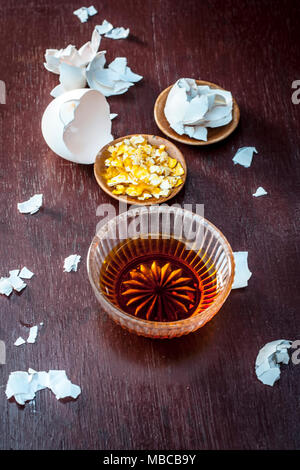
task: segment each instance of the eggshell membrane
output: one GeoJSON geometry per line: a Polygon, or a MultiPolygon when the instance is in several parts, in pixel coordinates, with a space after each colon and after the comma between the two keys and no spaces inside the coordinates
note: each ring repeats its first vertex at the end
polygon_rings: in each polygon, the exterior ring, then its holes
{"type": "Polygon", "coordinates": [[[106,99],[103,94],[96,90],[86,89],[78,89],[67,92],[53,100],[46,109],[42,118],[42,132],[44,139],[53,152],[66,159],[76,163],[90,164],[94,163],[97,154],[101,148],[113,139],[111,132],[110,107],[106,99]],[[69,102],[74,111],[69,113],[65,112],[69,102]],[[69,122],[62,118],[62,116],[69,116],[69,122]]]}

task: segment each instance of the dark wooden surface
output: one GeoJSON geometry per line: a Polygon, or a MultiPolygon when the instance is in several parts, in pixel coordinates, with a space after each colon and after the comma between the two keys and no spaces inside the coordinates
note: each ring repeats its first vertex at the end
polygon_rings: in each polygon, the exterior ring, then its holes
{"type": "Polygon", "coordinates": [[[0,366],[0,448],[7,449],[294,449],[300,448],[300,366],[291,365],[283,369],[281,379],[273,388],[265,386],[256,379],[254,365],[257,352],[265,343],[278,338],[299,339],[300,316],[299,305],[299,127],[300,107],[291,103],[292,82],[300,78],[299,1],[261,1],[170,1],[94,1],[100,13],[84,25],[71,13],[82,4],[74,1],[50,1],[0,0],[0,77],[7,85],[7,103],[0,106],[1,245],[0,250],[1,276],[10,270],[25,265],[37,274],[22,293],[0,298],[0,337],[7,345],[7,364],[0,366]],[[161,91],[180,77],[193,77],[211,81],[231,91],[239,103],[242,118],[238,129],[225,141],[209,148],[194,148],[178,144],[185,155],[189,170],[186,186],[174,203],[205,203],[205,216],[222,230],[235,250],[249,250],[249,265],[253,275],[246,289],[233,291],[219,314],[197,333],[172,341],[153,341],[129,334],[110,321],[99,309],[87,278],[85,258],[99,218],[95,210],[100,203],[115,203],[97,187],[91,166],[74,165],[56,156],[47,148],[40,131],[42,113],[51,99],[49,93],[59,78],[43,69],[43,55],[46,48],[60,48],[72,43],[79,47],[90,38],[94,26],[105,18],[117,26],[131,27],[130,39],[119,41],[103,39],[101,48],[106,49],[109,62],[117,56],[126,56],[134,72],[144,75],[144,80],[122,96],[109,98],[112,111],[120,114],[113,124],[114,137],[135,133],[159,133],[153,118],[154,101],[161,91]],[[23,409],[7,401],[4,392],[9,372],[29,368],[40,370],[65,369],[74,383],[82,385],[82,394],[76,402],[60,403],[49,390],[37,393],[35,410],[30,404],[23,409]],[[13,344],[17,336],[26,334],[20,323],[35,324],[42,321],[45,325],[36,344],[16,348],[13,344]],[[16,204],[39,192],[44,193],[44,208],[34,216],[19,215],[16,204]],[[249,169],[233,165],[232,156],[241,146],[256,146],[258,153],[249,169]],[[62,273],[63,259],[71,253],[80,253],[83,259],[77,273],[62,273]],[[251,194],[261,185],[269,192],[268,196],[256,199],[251,194]]]}

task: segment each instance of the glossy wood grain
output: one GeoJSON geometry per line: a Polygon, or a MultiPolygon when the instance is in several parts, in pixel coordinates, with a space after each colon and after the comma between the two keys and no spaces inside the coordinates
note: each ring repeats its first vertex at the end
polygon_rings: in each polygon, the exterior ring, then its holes
{"type": "Polygon", "coordinates": [[[7,362],[0,366],[0,449],[300,449],[300,365],[283,366],[280,380],[273,388],[265,386],[256,379],[254,365],[257,352],[266,342],[278,339],[300,339],[299,290],[299,176],[300,106],[292,103],[292,82],[299,78],[299,1],[209,0],[144,0],[94,1],[99,13],[82,25],[72,12],[82,4],[72,0],[0,1],[0,79],[6,83],[6,104],[0,104],[0,182],[1,186],[0,225],[0,276],[7,275],[9,270],[25,265],[36,273],[22,293],[0,298],[0,339],[6,342],[7,362]],[[59,77],[43,69],[45,48],[60,48],[73,44],[79,47],[90,39],[94,25],[101,24],[103,19],[132,30],[129,39],[115,41],[103,37],[100,49],[106,49],[108,64],[116,57],[127,57],[130,68],[145,77],[125,94],[109,98],[111,111],[120,114],[113,122],[114,138],[133,133],[158,134],[153,115],[154,104],[159,93],[180,77],[196,77],[216,83],[232,92],[240,107],[241,115],[239,126],[227,139],[212,146],[195,147],[178,144],[186,159],[189,173],[184,187],[171,203],[204,204],[205,216],[223,232],[235,251],[249,251],[249,268],[254,273],[247,288],[233,291],[217,316],[198,332],[179,339],[153,341],[127,333],[101,313],[88,280],[85,264],[87,251],[101,217],[100,204],[119,204],[102,191],[95,179],[92,166],[77,165],[55,156],[43,141],[40,129],[41,117],[51,98],[49,94],[59,77]],[[60,403],[50,391],[38,392],[35,403],[21,409],[6,400],[4,390],[10,372],[29,368],[38,370],[65,369],[72,381],[83,388],[78,400],[60,403]],[[18,214],[17,204],[36,193],[44,193],[44,207],[33,216],[18,214]],[[249,169],[232,163],[237,148],[254,145],[258,150],[249,169]],[[16,347],[12,344],[20,336],[27,337],[26,325],[45,322],[36,343],[16,347]],[[63,259],[73,253],[81,254],[82,259],[77,273],[63,273],[63,259]],[[269,191],[267,196],[256,198],[251,197],[259,185],[269,191]]]}

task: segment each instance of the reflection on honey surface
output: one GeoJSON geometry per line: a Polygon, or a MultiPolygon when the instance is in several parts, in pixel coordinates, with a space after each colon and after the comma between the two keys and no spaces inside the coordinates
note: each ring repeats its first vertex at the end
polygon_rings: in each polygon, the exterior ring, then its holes
{"type": "Polygon", "coordinates": [[[103,293],[111,302],[122,310],[130,314],[147,320],[163,322],[182,320],[202,311],[212,304],[217,294],[217,279],[214,265],[210,259],[192,250],[188,249],[183,242],[172,238],[148,238],[146,239],[127,239],[112,250],[105,259],[100,274],[100,286],[103,293]]]}

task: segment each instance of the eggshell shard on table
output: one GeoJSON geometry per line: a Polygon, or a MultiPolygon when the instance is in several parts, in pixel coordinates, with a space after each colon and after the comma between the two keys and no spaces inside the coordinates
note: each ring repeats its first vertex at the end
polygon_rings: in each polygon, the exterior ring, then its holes
{"type": "Polygon", "coordinates": [[[98,12],[93,5],[89,7],[82,7],[74,11],[73,14],[76,15],[81,22],[82,23],[86,22],[90,16],[93,16],[97,14],[98,12]]]}
{"type": "Polygon", "coordinates": [[[117,27],[105,33],[105,37],[108,38],[117,40],[120,39],[124,39],[128,37],[130,32],[130,30],[129,28],[125,29],[124,27],[117,27]]]}
{"type": "Polygon", "coordinates": [[[130,32],[129,28],[125,29],[124,27],[116,27],[114,28],[112,24],[106,20],[104,19],[102,23],[102,25],[98,25],[95,27],[100,35],[104,35],[106,38],[115,39],[115,40],[127,38],[130,32]]]}
{"type": "Polygon", "coordinates": [[[14,345],[17,346],[19,346],[24,344],[27,342],[21,337],[20,337],[15,341],[14,345]]]}
{"type": "Polygon", "coordinates": [[[112,30],[113,29],[113,25],[111,23],[104,19],[101,25],[98,25],[95,27],[97,31],[100,35],[103,35],[108,32],[112,30]]]}
{"type": "Polygon", "coordinates": [[[31,279],[34,275],[34,273],[30,271],[27,267],[24,266],[19,273],[19,277],[21,277],[23,279],[31,279]]]}
{"type": "MultiPolygon", "coordinates": [[[[26,342],[30,344],[34,344],[36,341],[39,329],[39,326],[37,325],[36,325],[29,328],[29,333],[28,337],[26,341],[21,337],[20,337],[16,340],[14,344],[15,346],[19,346],[25,344],[26,342]]],[[[40,323],[40,326],[44,325],[41,323],[40,323]]]]}
{"type": "Polygon", "coordinates": [[[38,332],[38,325],[31,327],[29,331],[29,335],[27,339],[27,343],[34,344],[36,340],[38,332]]]}
{"type": "Polygon", "coordinates": [[[29,213],[32,215],[36,213],[40,208],[42,206],[43,198],[43,194],[37,194],[33,196],[28,200],[17,204],[18,209],[20,213],[26,214],[29,213]]]}
{"type": "Polygon", "coordinates": [[[268,194],[263,187],[258,187],[255,193],[251,194],[255,197],[259,197],[265,195],[267,195],[268,194]]]}
{"type": "Polygon", "coordinates": [[[17,403],[24,406],[26,402],[34,399],[37,391],[39,391],[48,388],[55,394],[57,400],[69,397],[76,399],[81,392],[81,388],[77,385],[73,384],[68,378],[65,371],[59,370],[51,370],[48,372],[42,371],[38,372],[33,369],[29,368],[28,372],[22,371],[17,371],[10,373],[5,391],[7,399],[14,397],[17,403]]]}
{"type": "Polygon", "coordinates": [[[64,261],[64,272],[66,272],[77,271],[78,263],[80,262],[81,256],[76,254],[75,254],[68,256],[64,261]]]}
{"type": "Polygon", "coordinates": [[[34,274],[25,267],[23,267],[21,271],[19,269],[9,270],[9,277],[0,277],[0,294],[5,295],[9,297],[13,290],[20,292],[28,285],[22,279],[30,279],[34,274]]]}
{"type": "Polygon", "coordinates": [[[93,16],[97,14],[98,12],[94,6],[93,5],[89,7],[87,7],[88,14],[89,16],[93,16]]]}
{"type": "Polygon", "coordinates": [[[81,389],[78,385],[74,385],[67,377],[65,370],[50,370],[48,374],[48,387],[55,395],[57,400],[69,397],[76,399],[79,395],[81,393],[81,389]]]}
{"type": "Polygon", "coordinates": [[[245,251],[241,252],[233,252],[235,264],[235,273],[234,280],[232,285],[232,289],[236,289],[245,287],[248,285],[248,281],[252,275],[252,274],[248,267],[248,252],[245,251]]]}
{"type": "Polygon", "coordinates": [[[81,7],[73,12],[74,16],[75,14],[81,22],[82,23],[86,22],[88,19],[88,12],[86,7],[81,7]]]}
{"type": "Polygon", "coordinates": [[[233,158],[234,165],[235,164],[239,164],[245,167],[246,168],[250,167],[252,162],[253,156],[254,153],[258,153],[255,147],[243,147],[239,149],[238,150],[233,158]]]}
{"type": "Polygon", "coordinates": [[[255,363],[255,370],[258,380],[259,380],[266,385],[273,386],[275,382],[279,379],[280,375],[280,368],[279,364],[289,364],[289,358],[288,349],[292,346],[292,341],[280,339],[280,340],[273,341],[268,343],[260,350],[255,363]]]}
{"type": "Polygon", "coordinates": [[[6,295],[8,298],[13,291],[13,288],[9,280],[9,278],[3,277],[1,277],[0,280],[0,294],[2,295],[6,295]]]}
{"type": "Polygon", "coordinates": [[[18,270],[12,270],[14,271],[10,271],[10,276],[8,279],[11,284],[11,285],[15,291],[20,292],[28,285],[19,277],[18,272],[18,270]]]}
{"type": "Polygon", "coordinates": [[[78,89],[67,92],[55,99],[49,104],[44,113],[42,119],[42,133],[46,142],[53,152],[66,159],[76,163],[90,164],[94,163],[97,154],[99,150],[113,139],[111,132],[110,108],[106,99],[102,93],[96,90],[86,89],[78,89]]]}

